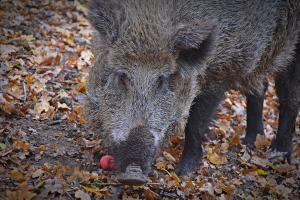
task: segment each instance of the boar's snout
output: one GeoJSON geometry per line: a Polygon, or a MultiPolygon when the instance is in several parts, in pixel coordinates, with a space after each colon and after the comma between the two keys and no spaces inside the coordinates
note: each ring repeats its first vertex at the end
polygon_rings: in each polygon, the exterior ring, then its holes
{"type": "Polygon", "coordinates": [[[140,166],[143,171],[147,170],[148,166],[148,162],[151,157],[152,157],[154,145],[154,139],[153,135],[151,135],[149,128],[148,128],[144,126],[138,126],[136,127],[131,129],[127,138],[122,145],[124,149],[122,153],[121,166],[122,171],[126,170],[127,166],[134,164],[135,165],[140,166]]]}
{"type": "Polygon", "coordinates": [[[151,164],[156,155],[155,138],[147,126],[137,126],[129,130],[127,138],[123,141],[117,144],[111,146],[112,152],[118,163],[119,168],[121,172],[121,176],[122,182],[128,183],[133,182],[137,183],[140,182],[145,182],[145,175],[149,172],[151,168],[151,164]],[[135,180],[138,176],[140,180],[135,180]]]}

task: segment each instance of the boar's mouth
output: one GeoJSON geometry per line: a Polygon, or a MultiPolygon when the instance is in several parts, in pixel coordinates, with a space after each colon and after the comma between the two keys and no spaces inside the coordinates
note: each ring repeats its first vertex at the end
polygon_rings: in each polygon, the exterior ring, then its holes
{"type": "Polygon", "coordinates": [[[138,166],[133,164],[128,166],[127,167],[125,173],[121,173],[117,178],[119,182],[125,185],[141,185],[146,183],[147,182],[147,178],[143,173],[140,167],[141,166],[138,166]]]}

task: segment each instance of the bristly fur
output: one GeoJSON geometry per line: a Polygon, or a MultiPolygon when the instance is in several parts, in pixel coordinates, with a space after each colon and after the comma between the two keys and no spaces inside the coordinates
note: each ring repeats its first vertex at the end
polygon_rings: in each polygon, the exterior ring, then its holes
{"type": "MultiPolygon", "coordinates": [[[[300,4],[298,0],[256,0],[250,1],[244,0],[111,0],[91,0],[89,18],[99,35],[97,42],[97,59],[90,73],[89,90],[92,101],[87,102],[88,117],[92,127],[106,138],[110,147],[114,149],[126,149],[126,145],[132,142],[133,133],[138,134],[136,130],[142,130],[141,136],[152,134],[139,142],[139,147],[145,142],[145,148],[150,148],[151,144],[158,147],[165,136],[168,128],[188,117],[192,102],[197,95],[215,93],[222,93],[230,89],[238,89],[245,92],[260,90],[263,81],[267,75],[283,70],[293,56],[299,33],[299,14],[300,4]]],[[[142,158],[137,160],[152,160],[156,152],[151,149],[144,149],[148,158],[142,158]]],[[[130,160],[123,161],[128,164],[130,160]]],[[[211,95],[212,98],[219,95],[211,95]]]]}

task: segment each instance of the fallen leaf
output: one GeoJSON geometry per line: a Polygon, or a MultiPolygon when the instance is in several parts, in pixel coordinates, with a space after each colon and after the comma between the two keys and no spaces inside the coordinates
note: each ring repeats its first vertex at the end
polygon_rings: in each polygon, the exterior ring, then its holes
{"type": "Polygon", "coordinates": [[[15,180],[20,181],[24,179],[24,177],[22,173],[15,169],[13,170],[11,170],[10,173],[10,177],[15,180]]]}
{"type": "Polygon", "coordinates": [[[181,181],[180,179],[175,172],[171,172],[170,175],[173,180],[175,180],[178,185],[182,182],[181,181]]]}
{"type": "Polygon", "coordinates": [[[266,176],[268,174],[265,170],[256,168],[251,168],[249,169],[245,169],[241,172],[244,174],[255,174],[261,176],[266,176]]]}
{"type": "Polygon", "coordinates": [[[1,151],[6,149],[6,145],[4,143],[0,143],[0,149],[1,151]]]}
{"type": "Polygon", "coordinates": [[[163,153],[164,158],[169,161],[172,162],[176,162],[176,159],[169,153],[165,151],[163,153]]]}
{"type": "Polygon", "coordinates": [[[98,196],[102,196],[103,195],[101,190],[98,188],[94,188],[81,185],[82,188],[86,191],[94,194],[98,196]]]}
{"type": "Polygon", "coordinates": [[[47,149],[48,148],[44,145],[39,145],[41,146],[37,147],[37,150],[42,151],[46,151],[47,149]]]}
{"type": "Polygon", "coordinates": [[[86,193],[81,190],[77,190],[75,193],[75,197],[78,199],[83,200],[91,200],[91,199],[88,193],[86,193]]]}
{"type": "Polygon", "coordinates": [[[271,145],[271,141],[266,138],[265,135],[257,134],[255,144],[256,148],[261,149],[268,147],[271,145]]]}
{"type": "Polygon", "coordinates": [[[144,195],[147,200],[156,200],[157,199],[155,193],[149,189],[145,189],[147,190],[144,190],[144,195]]]}
{"type": "Polygon", "coordinates": [[[24,182],[19,185],[18,190],[14,191],[6,191],[6,195],[7,199],[12,200],[29,200],[33,199],[36,195],[35,193],[31,192],[27,184],[27,182],[24,182]]]}
{"type": "Polygon", "coordinates": [[[270,165],[270,163],[268,159],[263,158],[256,156],[252,156],[251,160],[249,161],[252,163],[256,165],[264,168],[270,165]]]}
{"type": "Polygon", "coordinates": [[[208,148],[208,150],[207,159],[213,164],[218,165],[222,165],[228,163],[228,162],[227,158],[223,155],[221,155],[215,152],[213,152],[213,148],[208,148]]]}
{"type": "Polygon", "coordinates": [[[64,111],[71,110],[71,108],[67,105],[64,103],[60,104],[62,103],[58,102],[57,107],[59,109],[64,111]]]}
{"type": "Polygon", "coordinates": [[[32,175],[32,178],[37,178],[43,175],[44,173],[45,172],[41,169],[36,170],[32,175]]]}
{"type": "Polygon", "coordinates": [[[35,113],[37,114],[41,114],[43,112],[47,112],[49,110],[50,106],[49,102],[47,101],[43,101],[41,102],[36,104],[34,108],[35,113]]]}
{"type": "Polygon", "coordinates": [[[162,162],[157,162],[155,165],[156,169],[161,170],[166,169],[166,163],[162,162]]]}
{"type": "Polygon", "coordinates": [[[20,140],[15,140],[14,142],[14,146],[18,149],[25,151],[28,151],[30,147],[30,144],[22,141],[20,140]]]}

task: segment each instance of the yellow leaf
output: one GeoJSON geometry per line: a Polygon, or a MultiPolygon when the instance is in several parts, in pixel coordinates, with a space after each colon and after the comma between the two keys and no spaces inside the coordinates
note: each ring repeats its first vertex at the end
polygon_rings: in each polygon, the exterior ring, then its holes
{"type": "Polygon", "coordinates": [[[24,177],[22,173],[15,169],[13,170],[11,170],[10,175],[11,178],[18,181],[22,180],[24,177]]]}
{"type": "Polygon", "coordinates": [[[267,174],[268,173],[264,170],[262,169],[252,168],[250,169],[245,169],[241,172],[244,174],[256,174],[262,176],[266,176],[267,174]]]}
{"type": "Polygon", "coordinates": [[[29,42],[35,40],[34,36],[32,35],[22,35],[21,39],[25,40],[29,42]]]}
{"type": "Polygon", "coordinates": [[[264,170],[262,169],[258,169],[257,168],[256,173],[261,176],[266,176],[267,174],[268,173],[264,170]]]}
{"type": "Polygon", "coordinates": [[[37,149],[40,151],[46,151],[47,149],[48,148],[44,145],[40,145],[37,149]]]}
{"type": "Polygon", "coordinates": [[[208,151],[207,159],[213,164],[218,165],[226,164],[228,161],[226,157],[222,155],[218,154],[215,151],[214,153],[212,148],[209,148],[208,151]]]}
{"type": "Polygon", "coordinates": [[[166,163],[163,162],[159,162],[155,164],[156,169],[161,170],[166,168],[166,163]]]}
{"type": "Polygon", "coordinates": [[[181,182],[180,178],[179,178],[175,172],[171,172],[170,174],[171,178],[175,180],[177,183],[178,184],[182,183],[181,182]]]}
{"type": "Polygon", "coordinates": [[[81,186],[84,190],[88,192],[93,193],[98,196],[102,196],[103,195],[100,189],[98,188],[93,188],[81,185],[81,186]]]}

